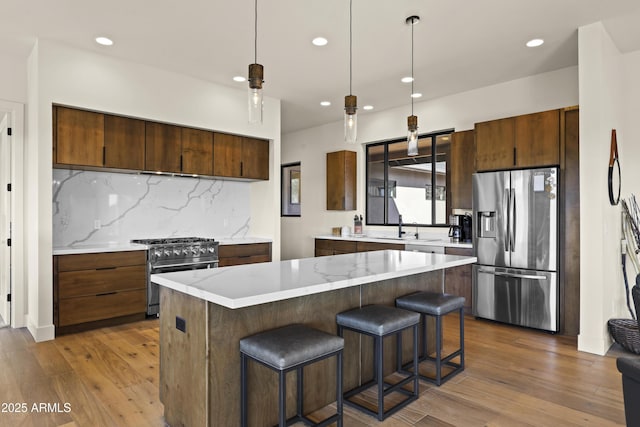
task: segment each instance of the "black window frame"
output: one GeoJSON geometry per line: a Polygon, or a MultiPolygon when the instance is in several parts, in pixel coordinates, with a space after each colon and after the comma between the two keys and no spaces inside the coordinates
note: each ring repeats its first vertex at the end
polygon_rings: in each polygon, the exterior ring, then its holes
{"type": "MultiPolygon", "coordinates": [[[[391,191],[389,191],[389,145],[401,142],[406,142],[406,138],[396,138],[367,144],[365,148],[365,215],[365,224],[372,226],[398,226],[398,222],[389,222],[388,217],[388,203],[387,198],[390,197],[391,191]],[[385,199],[383,203],[384,219],[383,223],[370,223],[368,214],[369,206],[369,149],[376,146],[384,146],[384,197],[385,199]]],[[[427,138],[431,138],[431,159],[432,171],[436,172],[436,165],[438,161],[436,149],[437,147],[437,137],[445,135],[452,135],[456,130],[452,128],[428,133],[419,134],[418,140],[427,138]]],[[[429,227],[449,227],[447,217],[451,207],[449,206],[450,200],[449,194],[450,188],[445,189],[447,194],[445,198],[447,205],[444,223],[433,223],[436,217],[436,203],[431,203],[431,211],[432,224],[411,224],[412,226],[429,227]]],[[[436,173],[431,173],[432,201],[435,197],[435,192],[437,178],[436,173]]],[[[447,174],[449,174],[449,162],[447,162],[447,174]]],[[[449,143],[452,143],[450,137],[449,143]]]]}

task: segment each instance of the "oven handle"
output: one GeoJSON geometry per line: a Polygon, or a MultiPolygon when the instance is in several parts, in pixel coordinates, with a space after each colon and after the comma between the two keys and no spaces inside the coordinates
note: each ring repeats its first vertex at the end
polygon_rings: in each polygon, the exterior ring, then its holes
{"type": "Polygon", "coordinates": [[[158,265],[152,266],[152,270],[157,269],[171,268],[176,267],[191,266],[207,264],[217,264],[219,260],[210,260],[208,261],[193,262],[187,263],[170,264],[162,265],[158,265]]]}

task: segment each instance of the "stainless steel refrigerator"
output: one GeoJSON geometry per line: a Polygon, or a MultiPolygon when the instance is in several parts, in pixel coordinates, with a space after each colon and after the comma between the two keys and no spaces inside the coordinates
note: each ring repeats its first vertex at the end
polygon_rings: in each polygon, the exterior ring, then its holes
{"type": "Polygon", "coordinates": [[[474,252],[479,261],[473,267],[473,315],[478,317],[555,332],[559,330],[558,293],[558,183],[559,175],[558,168],[535,169],[477,173],[473,177],[473,232],[474,252]]]}

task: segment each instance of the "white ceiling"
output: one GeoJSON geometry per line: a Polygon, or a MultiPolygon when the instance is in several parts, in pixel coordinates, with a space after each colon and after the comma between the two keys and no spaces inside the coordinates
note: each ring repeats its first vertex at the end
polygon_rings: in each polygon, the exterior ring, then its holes
{"type": "MultiPolygon", "coordinates": [[[[357,95],[359,108],[369,103],[378,111],[410,103],[410,86],[400,82],[400,78],[410,74],[410,27],[405,24],[406,17],[417,14],[422,20],[415,28],[415,90],[422,93],[425,100],[578,64],[577,27],[602,20],[621,52],[640,50],[640,1],[631,0],[353,0],[353,94],[357,95]],[[524,47],[525,41],[535,37],[545,38],[545,45],[534,49],[524,47]]],[[[0,57],[7,55],[26,59],[37,37],[55,40],[74,46],[173,71],[245,90],[247,83],[236,83],[231,80],[234,75],[245,75],[254,55],[253,0],[186,0],[112,0],[102,3],[84,0],[4,0],[0,12],[0,57]],[[93,40],[96,35],[108,35],[116,44],[108,48],[97,45],[93,40]]],[[[284,133],[342,119],[344,97],[349,91],[349,0],[258,0],[258,62],[265,66],[264,95],[282,99],[282,129],[284,133]],[[311,45],[311,38],[321,35],[329,40],[328,46],[318,47],[311,45]],[[322,100],[332,101],[331,107],[319,107],[322,100]]],[[[360,108],[359,114],[368,114],[360,108]]]]}

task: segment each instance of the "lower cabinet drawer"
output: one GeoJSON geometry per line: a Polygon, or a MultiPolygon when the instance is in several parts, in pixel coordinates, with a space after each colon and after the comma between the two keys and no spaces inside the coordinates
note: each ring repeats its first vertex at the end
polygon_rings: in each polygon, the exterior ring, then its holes
{"type": "Polygon", "coordinates": [[[63,298],[83,296],[89,296],[104,293],[140,289],[146,287],[146,265],[135,266],[119,267],[115,268],[60,272],[58,278],[59,294],[59,298],[63,298]]]}
{"type": "Polygon", "coordinates": [[[225,258],[219,258],[219,267],[248,264],[257,263],[270,262],[272,258],[268,255],[255,255],[251,256],[244,256],[225,258]]]}
{"type": "Polygon", "coordinates": [[[85,296],[70,298],[59,299],[59,326],[65,326],[111,318],[133,314],[146,312],[146,305],[147,293],[145,288],[140,290],[113,292],[101,295],[85,296]]]}

